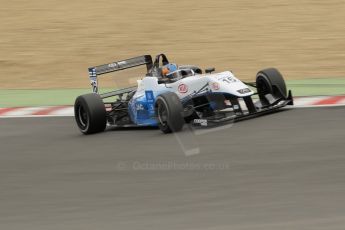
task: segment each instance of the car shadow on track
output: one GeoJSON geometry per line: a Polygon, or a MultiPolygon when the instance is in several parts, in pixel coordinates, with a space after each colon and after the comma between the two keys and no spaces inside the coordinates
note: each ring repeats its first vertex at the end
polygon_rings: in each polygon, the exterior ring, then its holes
{"type": "Polygon", "coordinates": [[[105,131],[107,132],[118,131],[116,132],[121,131],[137,131],[154,130],[159,131],[159,128],[158,127],[144,126],[142,127],[108,127],[105,131]]]}

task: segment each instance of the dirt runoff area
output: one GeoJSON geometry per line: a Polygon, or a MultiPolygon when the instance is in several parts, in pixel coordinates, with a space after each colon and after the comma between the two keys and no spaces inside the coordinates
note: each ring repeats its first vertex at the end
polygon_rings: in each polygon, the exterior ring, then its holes
{"type": "Polygon", "coordinates": [[[280,69],[287,79],[330,77],[345,76],[345,0],[293,0],[289,1],[283,0],[176,0],[172,1],[146,0],[96,0],[69,1],[63,0],[13,0],[2,2],[0,10],[1,19],[0,26],[0,48],[1,88],[84,88],[89,86],[87,68],[93,66],[144,54],[157,54],[164,51],[173,62],[184,64],[196,64],[203,68],[216,66],[217,70],[231,70],[242,79],[254,79],[256,72],[262,68],[274,66],[280,69]]]}

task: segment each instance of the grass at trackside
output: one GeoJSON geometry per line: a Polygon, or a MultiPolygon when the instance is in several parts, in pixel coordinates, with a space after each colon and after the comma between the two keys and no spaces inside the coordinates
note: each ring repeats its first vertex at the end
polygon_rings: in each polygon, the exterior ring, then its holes
{"type": "MultiPolygon", "coordinates": [[[[0,107],[30,106],[59,105],[73,105],[75,98],[79,95],[92,92],[90,89],[47,89],[31,90],[27,89],[23,90],[9,89],[0,89],[0,107]]],[[[302,96],[325,95],[334,95],[345,94],[345,78],[330,78],[328,79],[317,79],[295,80],[291,80],[287,81],[288,88],[292,90],[294,96],[302,96]]]]}
{"type": "Polygon", "coordinates": [[[27,106],[32,106],[55,105],[72,105],[76,96],[82,94],[89,92],[87,89],[75,89],[69,90],[61,89],[27,90],[5,90],[1,89],[0,92],[0,107],[4,107],[27,106]]]}
{"type": "Polygon", "coordinates": [[[330,79],[323,78],[325,79],[291,80],[287,81],[287,84],[288,88],[292,90],[294,96],[305,96],[328,95],[341,95],[345,94],[345,78],[328,78],[330,79]]]}

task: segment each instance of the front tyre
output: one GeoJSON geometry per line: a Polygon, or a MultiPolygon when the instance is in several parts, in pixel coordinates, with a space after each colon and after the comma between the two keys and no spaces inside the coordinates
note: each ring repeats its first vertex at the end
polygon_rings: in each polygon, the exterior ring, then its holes
{"type": "Polygon", "coordinates": [[[84,134],[89,134],[101,132],[105,130],[106,126],[106,110],[103,102],[101,98],[98,94],[94,93],[82,95],[76,98],[74,108],[75,119],[79,129],[84,134]]]}
{"type": "Polygon", "coordinates": [[[185,122],[182,113],[183,115],[183,107],[178,96],[174,93],[170,92],[167,93],[164,93],[158,96],[156,102],[155,107],[158,124],[159,127],[163,133],[168,133],[181,131],[185,122]]]}
{"type": "Polygon", "coordinates": [[[261,101],[266,101],[265,96],[265,95],[270,94],[275,98],[278,99],[282,98],[285,99],[288,97],[287,92],[285,81],[282,75],[277,69],[273,68],[267,68],[269,69],[265,69],[258,72],[256,78],[256,85],[258,94],[261,101]]]}

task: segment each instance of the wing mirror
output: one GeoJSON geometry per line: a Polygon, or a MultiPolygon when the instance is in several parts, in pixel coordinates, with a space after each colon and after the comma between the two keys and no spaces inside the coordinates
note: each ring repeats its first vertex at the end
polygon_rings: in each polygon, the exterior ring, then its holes
{"type": "Polygon", "coordinates": [[[211,68],[209,68],[205,69],[205,72],[209,74],[215,71],[215,68],[213,67],[211,68]]]}

